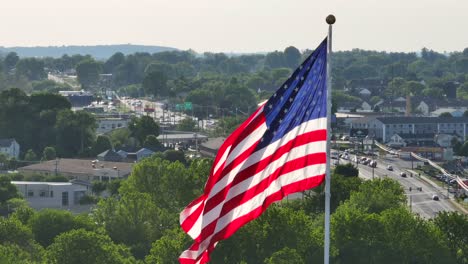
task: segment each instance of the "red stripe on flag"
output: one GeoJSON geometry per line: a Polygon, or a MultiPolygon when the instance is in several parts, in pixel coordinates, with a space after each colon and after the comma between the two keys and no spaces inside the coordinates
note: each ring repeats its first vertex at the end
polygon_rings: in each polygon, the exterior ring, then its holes
{"type": "MultiPolygon", "coordinates": [[[[225,197],[226,191],[234,185],[241,182],[264,169],[272,162],[276,160],[289,151],[293,148],[309,143],[318,141],[322,141],[326,140],[326,130],[318,130],[300,135],[281,147],[270,156],[265,158],[243,170],[237,174],[233,182],[229,184],[221,191],[217,194],[207,200],[205,207],[205,213],[209,211],[222,201],[225,197]]],[[[240,164],[242,160],[237,160],[231,164],[227,166],[223,172],[223,177],[228,173],[234,168],[240,164]]],[[[251,153],[245,153],[246,155],[251,156],[251,153]]]]}
{"type": "MultiPolygon", "coordinates": [[[[235,196],[230,199],[227,199],[230,189],[225,189],[222,196],[218,196],[216,206],[225,201],[222,209],[218,217],[206,227],[204,227],[196,240],[198,241],[211,235],[214,231],[211,227],[212,224],[217,222],[220,218],[228,213],[235,208],[241,206],[245,203],[264,191],[281,176],[287,173],[312,165],[324,164],[326,161],[326,153],[315,153],[310,155],[304,156],[286,163],[271,174],[264,177],[262,181],[244,192],[235,196]]],[[[303,177],[311,176],[315,176],[313,175],[306,175],[303,177]]],[[[205,213],[209,211],[206,208],[205,213]]],[[[288,190],[282,188],[280,190],[288,190]]]]}

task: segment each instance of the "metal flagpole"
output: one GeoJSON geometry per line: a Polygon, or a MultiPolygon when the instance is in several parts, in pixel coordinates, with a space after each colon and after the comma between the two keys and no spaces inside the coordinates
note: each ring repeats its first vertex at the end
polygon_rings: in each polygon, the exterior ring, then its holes
{"type": "Polygon", "coordinates": [[[331,181],[330,172],[330,165],[331,139],[332,135],[331,130],[331,103],[332,105],[331,96],[332,96],[331,89],[331,66],[332,44],[332,26],[336,20],[333,15],[329,15],[326,19],[327,24],[329,24],[328,36],[327,41],[327,72],[326,70],[327,78],[327,151],[326,175],[325,180],[325,225],[324,248],[324,264],[329,264],[330,240],[330,199],[331,195],[330,190],[331,181]]]}

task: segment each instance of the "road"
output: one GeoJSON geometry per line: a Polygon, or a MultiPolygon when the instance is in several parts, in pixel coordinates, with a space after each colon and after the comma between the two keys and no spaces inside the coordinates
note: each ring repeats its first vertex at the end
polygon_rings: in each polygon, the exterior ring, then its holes
{"type": "MultiPolygon", "coordinates": [[[[417,214],[426,219],[434,217],[438,212],[445,211],[457,211],[447,195],[448,194],[447,190],[441,187],[437,187],[427,183],[416,175],[411,177],[407,169],[411,169],[411,162],[402,161],[399,159],[388,156],[383,158],[377,159],[377,168],[374,169],[374,178],[380,178],[389,177],[399,182],[403,187],[408,198],[408,202],[412,212],[417,214]],[[436,195],[440,198],[439,202],[432,199],[432,195],[436,195]],[[387,170],[387,165],[392,165],[394,170],[392,171],[387,170]],[[405,172],[408,177],[401,177],[400,172],[405,172]],[[417,189],[422,187],[422,192],[417,189]],[[410,186],[412,190],[410,192],[410,186]]],[[[358,164],[360,177],[366,179],[372,179],[372,168],[366,165],[358,164]]],[[[348,163],[351,161],[341,159],[340,164],[348,163]]]]}

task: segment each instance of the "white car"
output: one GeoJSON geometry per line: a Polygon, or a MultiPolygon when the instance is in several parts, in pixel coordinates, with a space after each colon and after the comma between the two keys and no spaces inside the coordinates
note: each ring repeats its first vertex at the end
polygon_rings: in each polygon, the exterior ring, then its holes
{"type": "Polygon", "coordinates": [[[393,171],[393,167],[390,165],[388,165],[387,168],[387,170],[392,171],[393,171]]]}

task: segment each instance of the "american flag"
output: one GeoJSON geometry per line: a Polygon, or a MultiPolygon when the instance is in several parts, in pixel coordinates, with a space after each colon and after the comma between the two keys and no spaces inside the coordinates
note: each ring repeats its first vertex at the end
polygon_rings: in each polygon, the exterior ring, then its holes
{"type": "Polygon", "coordinates": [[[228,238],[238,229],[264,212],[270,204],[292,193],[303,191],[320,185],[324,181],[326,170],[327,126],[327,96],[326,89],[327,39],[325,39],[313,53],[296,69],[288,80],[237,129],[227,138],[219,150],[214,162],[210,175],[205,187],[204,194],[189,204],[180,214],[180,222],[182,229],[195,240],[191,247],[182,253],[179,259],[180,263],[207,263],[210,255],[218,241],[228,238]]]}

